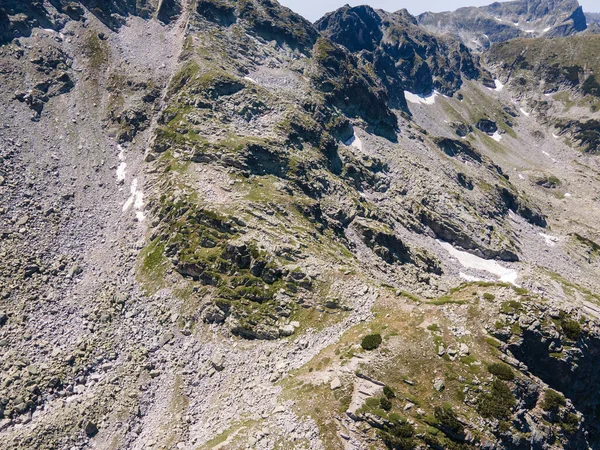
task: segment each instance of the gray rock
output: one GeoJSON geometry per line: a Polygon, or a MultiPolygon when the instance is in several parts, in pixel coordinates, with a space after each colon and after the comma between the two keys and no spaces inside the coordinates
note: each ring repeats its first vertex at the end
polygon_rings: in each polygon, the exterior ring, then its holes
{"type": "Polygon", "coordinates": [[[224,355],[219,351],[215,351],[212,356],[211,359],[211,364],[213,368],[217,371],[221,371],[224,369],[225,359],[224,355]]]}
{"type": "Polygon", "coordinates": [[[290,336],[294,334],[295,328],[290,324],[286,325],[282,326],[284,327],[280,327],[279,332],[281,336],[285,337],[290,336]]]}
{"type": "Polygon", "coordinates": [[[338,378],[340,377],[336,377],[331,381],[330,386],[331,390],[336,390],[340,388],[341,388],[342,384],[340,379],[338,378]]]}

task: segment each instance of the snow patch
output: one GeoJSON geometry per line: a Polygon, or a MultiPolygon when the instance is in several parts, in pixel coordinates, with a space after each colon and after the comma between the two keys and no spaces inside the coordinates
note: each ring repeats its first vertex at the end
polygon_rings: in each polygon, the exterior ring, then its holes
{"type": "Polygon", "coordinates": [[[519,179],[524,180],[525,178],[522,174],[518,174],[519,178],[519,179]]]}
{"type": "Polygon", "coordinates": [[[118,158],[120,162],[116,170],[117,180],[119,183],[124,182],[126,173],[126,169],[127,165],[125,161],[124,149],[123,149],[121,145],[116,145],[119,150],[118,158]]]}
{"type": "Polygon", "coordinates": [[[558,240],[558,238],[554,236],[553,236],[543,233],[540,232],[539,234],[544,240],[547,246],[553,247],[557,244],[558,240]]]}
{"type": "Polygon", "coordinates": [[[456,249],[449,243],[438,240],[438,242],[452,257],[456,258],[463,267],[488,272],[498,277],[499,281],[510,283],[516,286],[516,281],[519,275],[517,271],[510,269],[504,267],[494,260],[487,260],[467,252],[456,249]]]}
{"type": "Polygon", "coordinates": [[[502,139],[502,137],[498,131],[497,131],[490,137],[493,139],[497,142],[500,142],[502,139]]]}
{"type": "Polygon", "coordinates": [[[571,193],[570,193],[565,193],[564,196],[568,198],[573,196],[572,195],[571,193]]]}
{"type": "Polygon", "coordinates": [[[496,79],[495,81],[494,79],[495,86],[496,86],[494,90],[498,92],[502,91],[504,87],[504,84],[499,81],[501,80],[496,79]]]}
{"type": "Polygon", "coordinates": [[[552,134],[553,138],[558,139],[559,139],[559,136],[553,133],[552,134]]]}
{"type": "Polygon", "coordinates": [[[520,108],[520,112],[527,117],[531,116],[530,115],[530,113],[526,111],[522,108],[520,108]]]}
{"type": "Polygon", "coordinates": [[[537,31],[535,30],[525,30],[526,33],[534,33],[537,31]]]}
{"type": "Polygon", "coordinates": [[[364,150],[363,149],[363,145],[362,142],[355,132],[354,132],[353,136],[348,140],[345,143],[346,146],[350,146],[354,147],[360,151],[364,150]]]}
{"type": "Polygon", "coordinates": [[[543,30],[544,33],[548,32],[551,28],[552,27],[548,27],[543,30]]]}
{"type": "Polygon", "coordinates": [[[435,99],[440,93],[436,91],[427,96],[420,95],[414,94],[408,91],[404,91],[405,97],[408,102],[415,104],[431,105],[435,104],[435,99]]]}
{"type": "Polygon", "coordinates": [[[145,219],[145,216],[142,210],[144,206],[143,199],[143,192],[140,190],[138,190],[138,182],[137,178],[134,178],[131,185],[130,190],[130,197],[127,199],[122,208],[123,212],[128,211],[133,205],[134,211],[135,209],[137,220],[141,221],[145,219]]]}
{"type": "Polygon", "coordinates": [[[252,78],[248,76],[245,76],[244,79],[245,80],[249,81],[255,84],[258,84],[257,81],[252,78]]]}

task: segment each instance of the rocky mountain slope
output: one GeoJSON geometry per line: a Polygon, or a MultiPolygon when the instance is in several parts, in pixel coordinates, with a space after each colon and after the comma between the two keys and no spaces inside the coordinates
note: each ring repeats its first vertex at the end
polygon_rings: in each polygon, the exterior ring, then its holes
{"type": "Polygon", "coordinates": [[[453,12],[433,13],[428,12],[420,15],[418,19],[419,24],[429,31],[436,33],[448,33],[456,35],[470,48],[477,50],[488,49],[492,44],[520,37],[553,37],[568,36],[586,30],[587,26],[586,17],[577,0],[516,0],[505,2],[496,2],[488,6],[461,8],[453,12]]]}
{"type": "Polygon", "coordinates": [[[5,106],[0,112],[0,253],[0,449],[230,449],[597,448],[600,441],[596,367],[600,347],[598,174],[600,170],[591,121],[595,120],[595,36],[513,41],[493,47],[480,58],[457,39],[428,31],[406,12],[389,13],[365,7],[345,7],[312,24],[272,0],[93,1],[0,3],[0,96],[5,106]]]}

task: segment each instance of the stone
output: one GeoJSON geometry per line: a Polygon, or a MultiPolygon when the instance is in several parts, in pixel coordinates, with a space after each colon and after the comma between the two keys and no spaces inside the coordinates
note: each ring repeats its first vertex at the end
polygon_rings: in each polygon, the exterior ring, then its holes
{"type": "Polygon", "coordinates": [[[17,221],[15,225],[18,227],[22,227],[23,225],[27,224],[29,220],[29,216],[25,216],[27,215],[20,217],[17,221]]]}
{"type": "Polygon", "coordinates": [[[434,382],[433,386],[436,391],[440,392],[444,390],[445,388],[445,386],[444,381],[439,378],[437,378],[434,382]]]}
{"type": "Polygon", "coordinates": [[[336,390],[342,387],[342,384],[340,379],[338,378],[340,377],[336,377],[331,381],[330,386],[331,390],[336,390]]]}
{"type": "Polygon", "coordinates": [[[459,346],[459,353],[461,356],[465,356],[470,354],[470,350],[468,346],[466,344],[462,343],[459,346]]]}
{"type": "Polygon", "coordinates": [[[213,368],[217,371],[222,371],[224,368],[225,359],[223,354],[219,351],[215,351],[212,356],[211,359],[211,364],[213,368]]]}
{"type": "Polygon", "coordinates": [[[294,334],[295,329],[290,323],[289,325],[285,325],[282,327],[280,327],[279,332],[281,336],[285,337],[290,336],[294,334]]]}
{"type": "Polygon", "coordinates": [[[93,422],[88,420],[85,424],[84,429],[84,430],[86,434],[89,438],[94,437],[98,432],[99,431],[97,425],[93,422]]]}

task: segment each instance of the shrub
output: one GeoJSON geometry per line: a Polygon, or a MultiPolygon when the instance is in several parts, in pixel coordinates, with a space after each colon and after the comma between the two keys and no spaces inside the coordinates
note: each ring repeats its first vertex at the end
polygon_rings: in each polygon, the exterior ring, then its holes
{"type": "Polygon", "coordinates": [[[564,333],[568,339],[575,341],[579,339],[581,332],[581,326],[577,321],[566,318],[561,320],[561,328],[564,333]]]}
{"type": "Polygon", "coordinates": [[[515,376],[512,370],[508,365],[501,363],[493,363],[487,366],[489,372],[494,375],[500,379],[505,381],[509,381],[514,380],[515,376]]]}
{"type": "Polygon", "coordinates": [[[579,427],[579,419],[577,415],[572,413],[567,413],[563,419],[560,424],[561,429],[567,434],[574,434],[578,431],[579,427]]]}
{"type": "Polygon", "coordinates": [[[416,443],[414,437],[414,433],[415,431],[413,425],[404,420],[399,420],[379,432],[379,436],[387,447],[394,450],[412,450],[416,448],[416,443]]]}
{"type": "Polygon", "coordinates": [[[477,408],[479,412],[483,417],[490,418],[495,418],[501,420],[505,420],[510,418],[512,410],[516,404],[515,398],[509,387],[503,382],[497,379],[495,379],[492,385],[490,393],[483,395],[480,399],[477,408]]]}
{"type": "Polygon", "coordinates": [[[392,399],[396,397],[395,393],[393,389],[386,385],[385,387],[384,385],[383,391],[384,395],[389,399],[392,399]]]}
{"type": "Polygon", "coordinates": [[[495,295],[486,292],[486,293],[483,294],[483,298],[486,300],[491,301],[495,299],[495,295]]]}
{"type": "Polygon", "coordinates": [[[392,402],[386,397],[381,397],[379,401],[380,408],[387,412],[389,412],[392,408],[392,402]]]}
{"type": "Polygon", "coordinates": [[[455,434],[462,434],[464,431],[464,427],[458,420],[456,415],[451,406],[447,404],[441,407],[437,406],[434,410],[434,415],[440,425],[444,429],[446,429],[455,434]]]}
{"type": "Polygon", "coordinates": [[[365,336],[362,340],[361,345],[364,350],[370,351],[378,348],[382,342],[382,338],[380,334],[372,334],[365,336]]]}
{"type": "Polygon", "coordinates": [[[558,412],[559,408],[566,405],[566,400],[564,396],[558,392],[551,389],[548,389],[545,394],[545,396],[541,406],[546,411],[558,412]]]}

